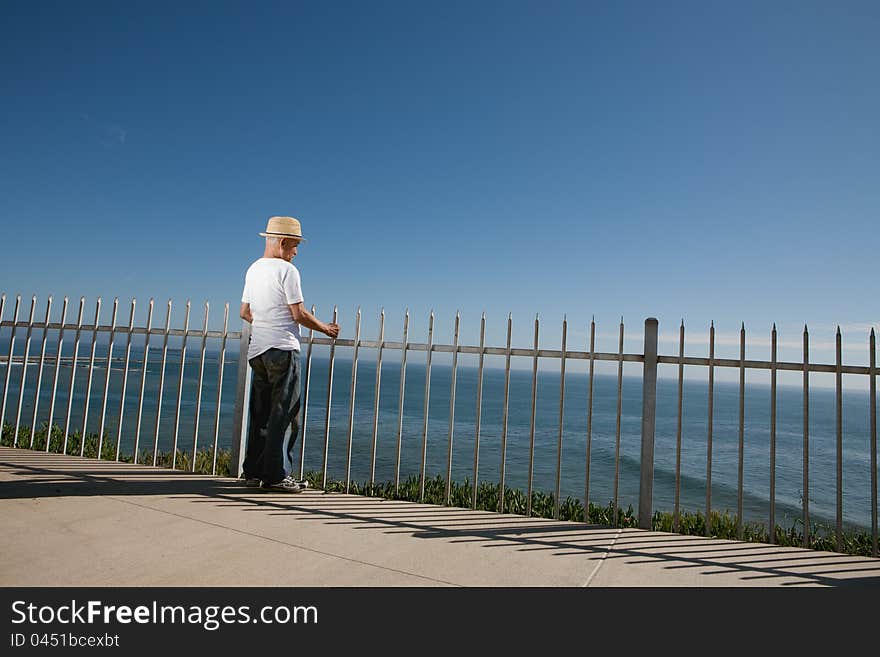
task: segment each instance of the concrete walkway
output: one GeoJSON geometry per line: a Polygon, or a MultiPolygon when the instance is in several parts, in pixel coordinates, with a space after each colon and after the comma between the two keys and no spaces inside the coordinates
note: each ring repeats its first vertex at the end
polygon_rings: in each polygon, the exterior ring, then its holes
{"type": "Polygon", "coordinates": [[[299,494],[263,493],[230,479],[180,473],[167,470],[0,447],[0,586],[533,586],[546,587],[623,586],[709,587],[716,586],[880,586],[880,560],[767,545],[572,523],[369,498],[311,490],[299,494]]]}

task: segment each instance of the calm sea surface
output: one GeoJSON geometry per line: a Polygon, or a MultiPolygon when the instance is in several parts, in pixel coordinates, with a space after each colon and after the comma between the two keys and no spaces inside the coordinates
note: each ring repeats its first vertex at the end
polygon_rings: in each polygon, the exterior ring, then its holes
{"type": "MultiPolygon", "coordinates": [[[[161,347],[150,346],[139,443],[141,449],[152,447],[159,415],[159,450],[171,449],[177,424],[177,447],[191,451],[195,437],[200,352],[198,345],[187,347],[179,416],[175,413],[180,385],[180,350],[169,348],[160,405],[161,347]]],[[[845,390],[843,414],[844,471],[843,504],[846,523],[871,527],[869,400],[867,392],[845,390]]],[[[777,401],[776,522],[788,527],[802,514],[803,468],[802,389],[779,386],[777,401]]],[[[809,488],[811,521],[834,524],[836,509],[836,423],[834,390],[812,387],[810,394],[809,488]]],[[[770,395],[768,386],[747,384],[745,402],[744,519],[766,523],[769,513],[769,471],[770,395]]],[[[714,399],[712,482],[712,509],[737,511],[739,384],[716,381],[714,399]]],[[[706,381],[685,380],[681,462],[681,510],[705,509],[708,398],[706,381]]],[[[613,499],[617,424],[617,376],[597,373],[594,385],[590,486],[590,501],[604,505],[613,499]]],[[[560,494],[583,499],[589,391],[587,375],[570,371],[566,376],[560,494]]],[[[553,493],[556,487],[560,383],[558,371],[538,373],[534,453],[533,489],[553,493]]],[[[618,494],[621,507],[638,506],[642,390],[639,366],[623,377],[618,494]]],[[[674,502],[678,387],[676,379],[658,380],[654,499],[654,509],[672,511],[674,502]]],[[[506,485],[526,489],[528,479],[532,371],[512,370],[510,382],[506,467],[506,485]]],[[[484,370],[479,453],[479,480],[497,482],[500,477],[504,376],[503,357],[484,370]]],[[[473,478],[478,369],[460,362],[457,374],[451,473],[456,481],[473,478]]],[[[424,426],[425,354],[412,354],[407,365],[401,447],[401,479],[419,474],[424,426]]],[[[431,371],[427,443],[427,474],[445,476],[449,441],[451,366],[435,361],[431,371]]],[[[395,479],[400,382],[400,362],[384,361],[382,369],[376,469],[377,482],[395,479]]],[[[376,375],[375,361],[358,361],[352,444],[352,479],[363,483],[369,476],[376,375]]],[[[344,479],[346,468],[352,361],[337,358],[334,367],[327,476],[344,479]]],[[[305,470],[322,470],[329,362],[324,356],[312,358],[305,440],[305,470]]],[[[88,370],[77,366],[72,402],[68,405],[71,368],[60,367],[53,423],[64,426],[69,405],[71,430],[82,429],[88,370]]],[[[197,436],[199,447],[213,445],[218,391],[218,357],[216,352],[205,355],[197,436]]],[[[123,409],[122,453],[132,452],[140,396],[143,348],[133,346],[123,409]]],[[[238,355],[227,351],[220,408],[218,445],[231,446],[238,355]]],[[[106,400],[106,428],[115,441],[120,409],[124,347],[116,344],[106,400]]],[[[86,431],[97,432],[104,400],[107,370],[96,365],[92,379],[86,431]]],[[[41,385],[37,425],[48,421],[55,361],[47,358],[41,385]]],[[[20,424],[31,426],[38,367],[27,367],[20,424]]],[[[12,365],[4,422],[16,422],[22,366],[12,365]]],[[[80,347],[79,365],[88,364],[89,348],[80,347]]],[[[106,359],[106,347],[98,346],[97,359],[106,359]]],[[[0,365],[0,386],[6,378],[6,365],[0,365]]],[[[72,354],[72,346],[65,341],[63,356],[72,354]]]]}

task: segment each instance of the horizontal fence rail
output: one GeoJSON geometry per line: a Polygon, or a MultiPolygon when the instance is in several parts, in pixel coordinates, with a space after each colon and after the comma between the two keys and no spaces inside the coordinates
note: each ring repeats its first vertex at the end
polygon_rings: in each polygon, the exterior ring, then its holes
{"type": "MultiPolygon", "coordinates": [[[[432,354],[452,354],[452,363],[446,451],[445,502],[450,503],[458,357],[465,354],[478,356],[471,507],[476,509],[480,458],[484,359],[490,355],[504,358],[503,418],[499,440],[501,485],[496,509],[505,511],[505,478],[508,455],[508,407],[512,360],[530,361],[532,374],[527,487],[524,513],[532,515],[534,451],[537,426],[538,373],[540,359],[559,360],[558,416],[554,430],[556,441],[554,516],[560,516],[560,486],[565,438],[566,363],[585,361],[589,364],[587,405],[582,411],[586,420],[583,509],[588,522],[591,497],[591,456],[594,440],[594,383],[596,362],[617,363],[617,376],[612,523],[619,524],[619,492],[624,362],[642,364],[641,445],[639,464],[638,526],[652,528],[658,364],[677,366],[677,424],[675,430],[675,484],[672,531],[681,529],[680,497],[682,480],[684,366],[705,368],[708,375],[708,406],[706,410],[705,534],[714,534],[712,488],[715,373],[718,368],[738,369],[736,533],[743,538],[745,447],[748,442],[745,407],[746,370],[769,371],[769,538],[776,542],[777,376],[782,370],[803,374],[803,464],[802,515],[804,547],[811,546],[810,495],[810,377],[820,373],[834,374],[836,395],[835,474],[837,548],[842,549],[843,523],[843,374],[868,376],[872,553],[877,556],[876,355],[874,329],[867,338],[868,365],[844,365],[841,356],[841,332],[837,331],[835,364],[811,362],[808,329],[803,327],[803,361],[789,362],[777,360],[777,330],[771,328],[771,360],[746,359],[746,325],[740,327],[739,359],[715,357],[715,324],[708,328],[708,357],[685,356],[685,322],[680,323],[677,355],[659,355],[657,319],[645,320],[643,353],[624,353],[624,320],[617,326],[618,351],[595,351],[596,321],[590,323],[589,350],[569,349],[567,318],[560,323],[561,349],[540,349],[541,320],[535,316],[533,344],[528,348],[511,346],[511,315],[507,319],[507,345],[500,347],[485,345],[486,317],[481,317],[479,346],[460,343],[460,315],[456,313],[453,345],[435,342],[434,313],[430,314],[425,342],[411,340],[409,311],[405,313],[401,340],[387,340],[384,309],[379,316],[378,340],[361,337],[361,314],[358,308],[354,339],[333,339],[309,333],[303,340],[305,355],[299,473],[304,476],[306,434],[314,347],[328,347],[328,376],[324,407],[321,481],[327,485],[333,397],[333,374],[337,348],[350,348],[353,355],[345,429],[346,455],[344,490],[350,490],[359,354],[368,354],[377,364],[369,425],[369,483],[374,484],[380,408],[379,403],[383,357],[389,350],[401,352],[396,435],[383,438],[396,441],[394,491],[399,492],[404,428],[407,354],[424,353],[425,378],[422,401],[418,499],[425,499],[430,404],[432,354]]],[[[0,327],[8,331],[8,348],[0,363],[5,369],[0,423],[6,423],[8,410],[14,412],[14,436],[18,435],[28,367],[21,367],[17,400],[7,400],[13,366],[35,363],[38,368],[29,440],[31,447],[37,423],[44,365],[53,366],[50,423],[57,413],[64,418],[63,442],[67,451],[74,384],[78,369],[85,369],[88,382],[83,412],[81,442],[84,447],[92,382],[96,366],[106,366],[102,389],[99,446],[103,439],[111,365],[124,363],[115,437],[115,459],[119,460],[129,367],[141,365],[140,380],[128,387],[139,392],[134,448],[135,459],[140,437],[147,363],[160,360],[152,462],[156,466],[166,363],[173,358],[178,372],[174,413],[172,467],[177,465],[180,414],[184,391],[187,339],[199,347],[198,382],[193,400],[195,419],[192,446],[186,452],[191,470],[195,468],[207,341],[221,341],[210,470],[216,474],[224,357],[229,340],[238,341],[239,353],[230,470],[232,476],[239,476],[248,428],[249,369],[245,355],[250,332],[246,323],[241,331],[228,331],[228,303],[225,307],[222,331],[208,329],[209,307],[206,302],[200,328],[189,328],[189,301],[183,328],[170,327],[171,301],[167,306],[164,328],[153,327],[153,300],[149,302],[147,326],[135,326],[135,300],[131,304],[128,322],[116,323],[118,301],[114,299],[111,323],[100,323],[101,302],[98,298],[92,324],[83,323],[83,298],[80,302],[76,322],[68,322],[66,297],[60,322],[50,322],[51,299],[47,303],[43,321],[35,321],[36,297],[32,298],[25,322],[18,296],[9,320],[3,317],[7,303],[5,294],[0,301],[0,327]],[[55,409],[59,368],[71,369],[65,410],[55,409]],[[134,337],[144,336],[141,358],[130,356],[134,337]],[[99,334],[109,337],[104,355],[95,352],[99,334]],[[56,333],[56,353],[47,352],[46,334],[56,333]],[[61,355],[62,345],[72,341],[72,354],[61,355]],[[181,343],[169,356],[169,338],[181,343]],[[25,343],[20,355],[14,353],[17,340],[25,343]],[[150,338],[162,339],[161,349],[150,342],[150,338]]]]}

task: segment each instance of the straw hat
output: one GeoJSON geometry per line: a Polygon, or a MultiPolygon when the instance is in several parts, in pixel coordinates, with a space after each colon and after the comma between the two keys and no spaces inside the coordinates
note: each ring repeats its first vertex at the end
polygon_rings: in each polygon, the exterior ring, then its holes
{"type": "Polygon", "coordinates": [[[299,221],[293,217],[281,216],[274,216],[269,218],[267,225],[266,231],[259,233],[261,237],[295,238],[304,241],[302,236],[301,225],[299,221]]]}

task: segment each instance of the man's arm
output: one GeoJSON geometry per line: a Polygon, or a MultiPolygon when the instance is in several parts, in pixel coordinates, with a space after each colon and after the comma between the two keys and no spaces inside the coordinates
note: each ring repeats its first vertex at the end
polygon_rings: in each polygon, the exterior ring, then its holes
{"type": "Polygon", "coordinates": [[[253,323],[253,315],[252,315],[249,303],[242,303],[240,309],[240,318],[249,323],[253,323]]]}
{"type": "Polygon", "coordinates": [[[294,320],[302,326],[321,332],[333,338],[337,337],[339,332],[339,328],[338,324],[332,323],[324,323],[319,320],[305,308],[302,302],[295,304],[289,304],[289,309],[294,320]]]}

